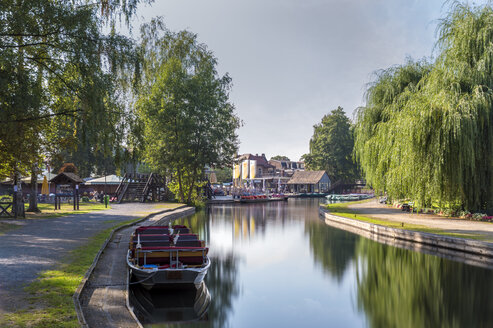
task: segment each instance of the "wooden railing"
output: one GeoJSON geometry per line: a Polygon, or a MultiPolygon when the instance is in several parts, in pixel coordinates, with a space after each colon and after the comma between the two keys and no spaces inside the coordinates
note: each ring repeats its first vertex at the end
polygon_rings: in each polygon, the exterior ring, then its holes
{"type": "Polygon", "coordinates": [[[13,209],[13,202],[0,202],[0,217],[12,217],[14,216],[13,209]]]}

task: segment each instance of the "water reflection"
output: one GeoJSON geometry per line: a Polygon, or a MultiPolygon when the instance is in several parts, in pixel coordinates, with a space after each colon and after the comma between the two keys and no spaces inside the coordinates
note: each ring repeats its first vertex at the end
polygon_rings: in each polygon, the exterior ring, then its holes
{"type": "Polygon", "coordinates": [[[325,326],[340,327],[426,327],[493,326],[493,280],[492,271],[437,257],[381,244],[352,233],[326,225],[318,214],[318,199],[291,200],[269,204],[256,204],[216,206],[175,222],[189,226],[209,243],[212,264],[205,281],[211,297],[210,306],[199,321],[189,322],[165,321],[155,316],[152,327],[317,327],[325,326]]]}
{"type": "Polygon", "coordinates": [[[132,286],[130,290],[131,295],[130,299],[134,312],[142,323],[146,323],[159,322],[164,323],[183,322],[207,320],[207,310],[209,307],[211,299],[209,291],[204,282],[197,290],[193,285],[188,288],[170,289],[147,290],[138,285],[132,286]]]}
{"type": "Polygon", "coordinates": [[[493,278],[491,270],[469,266],[465,264],[444,259],[440,257],[423,254],[403,249],[382,245],[364,238],[360,238],[357,247],[358,264],[357,285],[357,299],[358,309],[365,313],[371,327],[493,327],[493,301],[491,297],[493,293],[493,278]]]}
{"type": "Polygon", "coordinates": [[[305,232],[308,236],[310,242],[310,246],[315,262],[320,264],[324,271],[340,280],[342,279],[348,267],[353,261],[356,256],[355,250],[357,241],[360,237],[347,231],[320,226],[320,222],[309,220],[305,222],[305,232]]]}

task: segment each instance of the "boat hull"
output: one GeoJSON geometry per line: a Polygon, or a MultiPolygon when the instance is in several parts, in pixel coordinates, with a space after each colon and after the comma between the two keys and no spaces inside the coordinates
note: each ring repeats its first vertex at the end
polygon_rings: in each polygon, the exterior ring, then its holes
{"type": "Polygon", "coordinates": [[[259,199],[240,199],[240,202],[243,203],[261,203],[268,202],[271,200],[268,198],[263,198],[259,199]]]}
{"type": "Polygon", "coordinates": [[[148,290],[156,288],[164,288],[168,287],[175,288],[180,288],[180,286],[194,285],[198,289],[205,277],[210,266],[210,259],[206,256],[206,262],[204,266],[197,268],[177,268],[155,269],[148,270],[139,268],[133,265],[130,261],[130,250],[127,257],[127,264],[131,271],[132,278],[144,288],[148,290]]]}

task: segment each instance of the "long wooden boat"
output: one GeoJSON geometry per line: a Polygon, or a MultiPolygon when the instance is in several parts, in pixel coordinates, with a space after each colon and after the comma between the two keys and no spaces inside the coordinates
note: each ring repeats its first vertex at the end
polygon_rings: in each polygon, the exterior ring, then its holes
{"type": "Polygon", "coordinates": [[[243,203],[258,203],[269,202],[270,200],[270,198],[266,195],[252,195],[248,196],[241,196],[240,198],[240,202],[243,203]]]}
{"type": "Polygon", "coordinates": [[[271,196],[265,195],[252,195],[250,196],[241,196],[239,200],[239,202],[244,203],[261,203],[275,201],[287,201],[289,197],[282,195],[269,195],[271,196]]]}
{"type": "Polygon", "coordinates": [[[286,201],[288,200],[288,196],[287,196],[283,194],[274,194],[270,196],[270,201],[286,201]]]}
{"type": "Polygon", "coordinates": [[[132,278],[142,286],[147,289],[166,287],[176,287],[188,285],[194,285],[197,289],[203,281],[210,266],[210,260],[208,256],[208,248],[203,240],[199,240],[198,235],[191,233],[190,229],[185,226],[176,225],[172,227],[164,226],[142,226],[137,228],[131,237],[127,257],[127,264],[131,271],[132,278]]]}

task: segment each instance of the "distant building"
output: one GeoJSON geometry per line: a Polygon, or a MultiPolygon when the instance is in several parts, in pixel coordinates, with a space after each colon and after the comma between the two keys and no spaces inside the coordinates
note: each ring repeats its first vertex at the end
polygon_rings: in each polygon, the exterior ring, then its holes
{"type": "Polygon", "coordinates": [[[116,192],[116,190],[124,178],[114,175],[109,175],[101,177],[92,179],[85,182],[86,189],[90,191],[96,191],[100,193],[104,193],[112,195],[116,192]]]}
{"type": "MultiPolygon", "coordinates": [[[[273,176],[275,172],[275,167],[269,163],[264,153],[263,152],[260,156],[257,154],[253,155],[253,154],[248,153],[246,154],[240,155],[236,160],[240,163],[246,160],[252,161],[256,161],[256,171],[254,177],[257,178],[261,178],[265,176],[273,176]]],[[[250,176],[252,176],[252,174],[250,171],[250,176]]]]}
{"type": "Polygon", "coordinates": [[[275,166],[269,163],[264,153],[263,155],[247,153],[239,156],[236,161],[235,168],[233,171],[233,178],[235,182],[235,186],[238,188],[253,188],[258,191],[273,192],[283,192],[286,188],[286,184],[290,177],[282,177],[277,171],[275,166]]]}
{"type": "Polygon", "coordinates": [[[287,184],[291,192],[302,193],[323,193],[328,192],[330,188],[331,182],[329,177],[325,171],[295,171],[293,175],[287,184]]]}
{"type": "Polygon", "coordinates": [[[282,177],[286,177],[284,176],[290,177],[297,171],[303,171],[305,167],[304,162],[300,161],[273,160],[269,160],[269,164],[275,167],[275,174],[282,177]]]}

